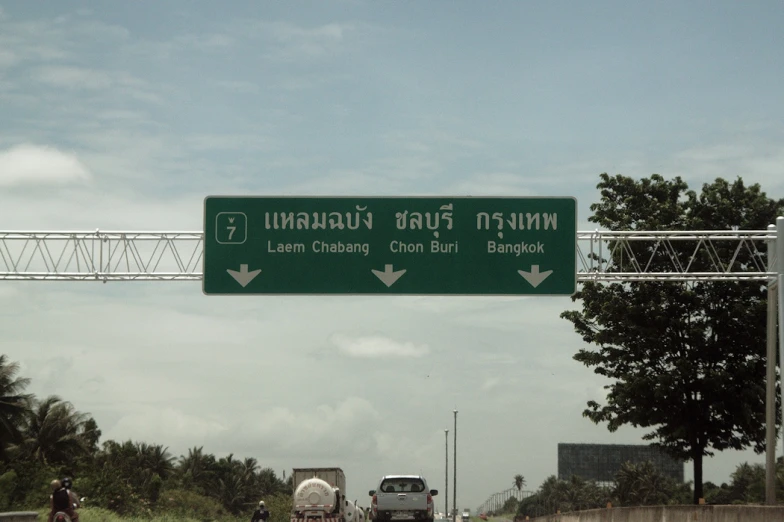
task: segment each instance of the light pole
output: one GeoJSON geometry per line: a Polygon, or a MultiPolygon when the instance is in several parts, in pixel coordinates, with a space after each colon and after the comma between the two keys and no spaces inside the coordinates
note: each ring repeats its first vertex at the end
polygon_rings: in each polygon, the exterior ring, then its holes
{"type": "Polygon", "coordinates": [[[453,517],[452,518],[453,522],[456,522],[456,516],[457,512],[456,503],[456,434],[457,416],[458,410],[453,410],[454,416],[454,429],[453,438],[454,436],[453,449],[454,454],[453,458],[453,517]]]}
{"type": "Polygon", "coordinates": [[[448,491],[448,434],[449,430],[445,428],[445,490],[445,508],[444,515],[448,517],[449,510],[448,505],[448,496],[449,498],[448,491]]]}
{"type": "MultiPolygon", "coordinates": [[[[766,504],[773,505],[776,499],[776,491],[775,448],[777,435],[776,430],[776,351],[777,340],[776,336],[777,304],[776,285],[778,281],[774,278],[768,281],[767,290],[767,344],[766,367],[766,504]]],[[[767,240],[767,267],[769,272],[774,271],[775,247],[775,240],[767,240]]],[[[776,225],[768,225],[768,234],[776,235],[776,225]]]]}

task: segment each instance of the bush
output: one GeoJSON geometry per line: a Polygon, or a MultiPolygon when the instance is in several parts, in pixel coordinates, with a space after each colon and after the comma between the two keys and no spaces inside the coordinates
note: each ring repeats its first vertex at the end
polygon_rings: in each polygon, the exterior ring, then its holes
{"type": "Polygon", "coordinates": [[[167,490],[162,492],[157,504],[156,511],[156,516],[175,516],[186,519],[191,518],[196,521],[233,520],[218,501],[214,499],[195,492],[179,489],[167,490]]]}
{"type": "Polygon", "coordinates": [[[10,507],[13,494],[18,482],[18,476],[14,470],[9,470],[0,476],[0,511],[6,510],[10,507]]]}
{"type": "MultiPolygon", "coordinates": [[[[162,514],[150,517],[144,516],[132,516],[128,517],[122,516],[110,510],[97,507],[85,507],[78,510],[80,522],[203,522],[202,519],[183,517],[166,514],[162,514]]],[[[46,521],[48,516],[48,510],[39,510],[39,520],[46,521]]],[[[206,519],[212,522],[213,520],[224,522],[220,519],[206,519]]]]}
{"type": "Polygon", "coordinates": [[[50,487],[50,482],[59,476],[58,470],[44,465],[36,461],[20,461],[8,465],[9,471],[15,473],[17,479],[8,498],[9,502],[6,509],[15,510],[36,510],[49,505],[50,487]]]}
{"type": "MultiPolygon", "coordinates": [[[[287,494],[279,493],[270,497],[264,498],[267,509],[270,511],[270,517],[267,522],[289,522],[290,520],[292,505],[292,496],[287,494]]],[[[246,518],[249,520],[250,516],[246,518]]]]}
{"type": "Polygon", "coordinates": [[[150,510],[148,504],[134,492],[128,481],[115,470],[105,467],[88,473],[84,476],[74,480],[74,490],[80,495],[86,497],[89,508],[102,508],[109,509],[119,514],[127,516],[133,516],[150,515],[150,510]]]}

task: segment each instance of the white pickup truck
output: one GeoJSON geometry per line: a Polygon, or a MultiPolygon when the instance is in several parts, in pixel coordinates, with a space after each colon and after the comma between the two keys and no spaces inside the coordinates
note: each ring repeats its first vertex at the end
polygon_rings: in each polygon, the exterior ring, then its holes
{"type": "Polygon", "coordinates": [[[424,477],[416,475],[387,475],[382,478],[375,490],[371,490],[368,494],[372,497],[371,506],[371,518],[377,522],[386,522],[394,520],[413,520],[425,522],[433,522],[434,512],[433,497],[438,494],[438,490],[430,490],[424,477]]]}

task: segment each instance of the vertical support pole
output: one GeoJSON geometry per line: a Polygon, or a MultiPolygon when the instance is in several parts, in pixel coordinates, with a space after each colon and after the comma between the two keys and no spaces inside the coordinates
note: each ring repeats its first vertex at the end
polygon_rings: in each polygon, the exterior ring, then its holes
{"type": "MultiPolygon", "coordinates": [[[[775,505],[776,499],[775,449],[777,436],[776,425],[776,361],[777,357],[776,344],[776,302],[777,298],[776,291],[776,278],[767,280],[767,318],[766,383],[766,463],[765,502],[769,505],[775,505]]],[[[776,241],[767,239],[767,271],[772,273],[775,269],[774,257],[776,241]]],[[[776,234],[776,225],[769,225],[767,229],[769,234],[776,234]]]]}
{"type": "MultiPolygon", "coordinates": [[[[776,266],[778,277],[778,336],[781,367],[784,368],[784,217],[778,216],[776,222],[776,266]]],[[[784,400],[782,400],[782,427],[784,427],[784,400]]],[[[782,382],[784,383],[784,369],[780,373],[782,377],[782,382]]],[[[781,392],[784,394],[784,384],[781,392]]],[[[784,444],[784,436],[782,436],[782,441],[784,444]]]]}
{"type": "MultiPolygon", "coordinates": [[[[452,518],[453,522],[456,522],[457,511],[456,502],[456,436],[457,414],[458,412],[455,408],[454,413],[454,430],[453,437],[454,437],[453,444],[453,516],[452,518]]],[[[781,228],[784,229],[784,226],[781,228]]]]}
{"type": "Polygon", "coordinates": [[[449,430],[445,428],[445,491],[445,507],[444,516],[448,516],[449,511],[449,507],[448,500],[449,499],[448,488],[449,483],[448,480],[448,434],[449,430]]]}

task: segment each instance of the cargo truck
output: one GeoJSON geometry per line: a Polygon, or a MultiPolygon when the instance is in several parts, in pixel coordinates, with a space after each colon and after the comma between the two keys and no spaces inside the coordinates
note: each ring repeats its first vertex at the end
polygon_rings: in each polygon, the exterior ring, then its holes
{"type": "Polygon", "coordinates": [[[352,522],[356,515],[355,509],[350,510],[352,521],[346,519],[347,502],[344,496],[346,491],[345,475],[341,468],[334,467],[332,468],[294,468],[292,475],[294,492],[292,512],[290,518],[291,522],[309,522],[313,521],[326,522],[352,522]]]}

